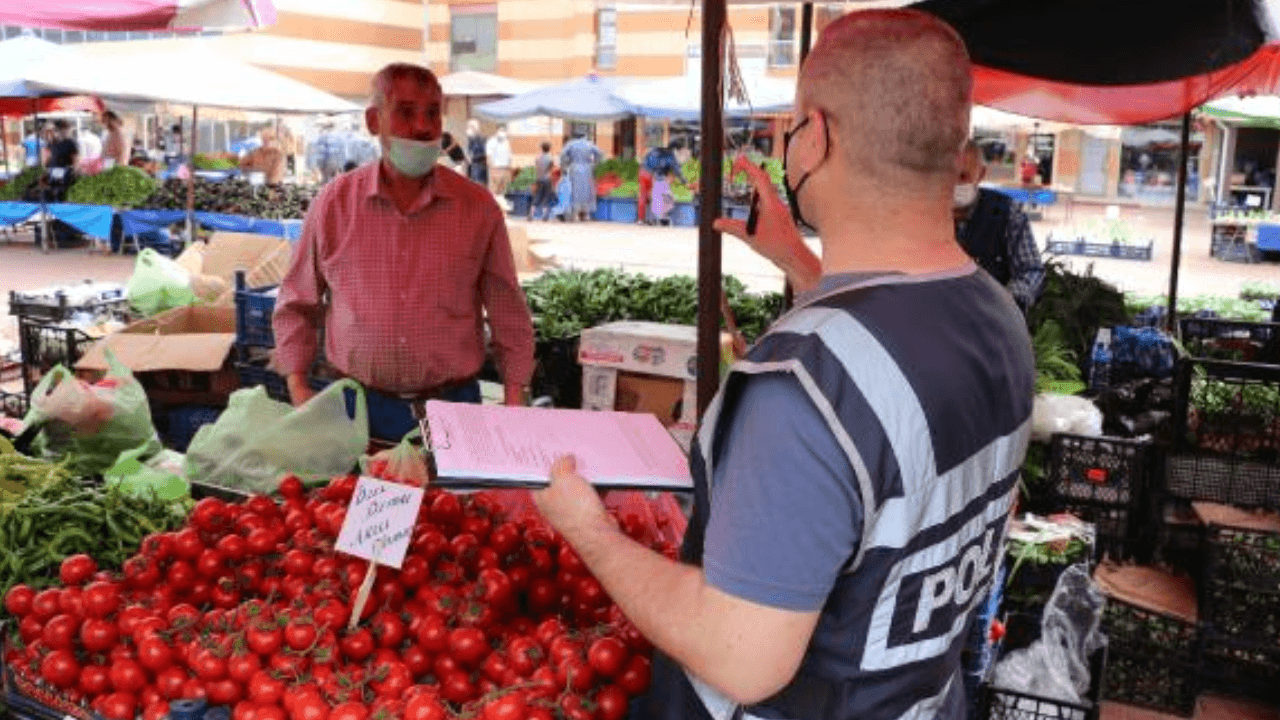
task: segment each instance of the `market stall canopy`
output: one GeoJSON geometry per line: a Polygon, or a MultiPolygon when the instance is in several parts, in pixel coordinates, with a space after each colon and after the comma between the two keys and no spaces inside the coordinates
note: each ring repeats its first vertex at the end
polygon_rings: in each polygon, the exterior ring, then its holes
{"type": "MultiPolygon", "coordinates": [[[[643,81],[619,86],[614,92],[614,97],[626,103],[634,114],[647,117],[681,120],[696,120],[700,117],[702,85],[698,77],[677,77],[650,81],[643,81]]],[[[794,103],[795,81],[791,79],[753,76],[744,80],[747,102],[741,102],[733,98],[726,98],[724,110],[728,117],[744,117],[757,114],[773,114],[790,112],[794,103]]]]}
{"type": "Polygon", "coordinates": [[[590,122],[615,121],[629,117],[633,114],[629,105],[613,95],[621,84],[617,78],[589,76],[568,82],[536,89],[510,98],[480,105],[475,108],[475,113],[486,119],[498,121],[512,120],[536,116],[545,116],[573,121],[590,122]]]}
{"type": "Polygon", "coordinates": [[[1158,0],[927,0],[912,5],[949,21],[965,39],[975,63],[975,102],[1020,114],[1078,124],[1136,124],[1177,115],[1243,86],[1257,91],[1277,80],[1277,0],[1186,0],[1175,5],[1158,0]]]}
{"type": "Polygon", "coordinates": [[[1028,130],[1037,129],[1042,132],[1055,133],[1070,126],[1064,124],[1009,112],[979,105],[973,105],[971,113],[970,127],[997,130],[1024,129],[1028,130]]]}
{"type": "Polygon", "coordinates": [[[25,79],[28,70],[74,52],[70,49],[32,36],[20,36],[0,43],[0,117],[20,117],[32,114],[74,110],[101,111],[101,105],[96,99],[82,96],[68,96],[63,92],[32,86],[25,79]]]}
{"type": "Polygon", "coordinates": [[[447,74],[439,78],[444,97],[485,97],[514,96],[537,89],[538,85],[534,83],[483,72],[466,70],[447,74]]]}
{"type": "Polygon", "coordinates": [[[80,30],[107,31],[192,30],[206,28],[251,28],[272,25],[277,20],[272,0],[4,0],[0,5],[0,24],[80,30]]]}
{"type": "Polygon", "coordinates": [[[363,109],[331,94],[274,72],[253,66],[197,46],[179,49],[166,45],[162,49],[150,47],[148,41],[133,43],[103,43],[83,46],[84,55],[73,60],[59,59],[28,72],[27,82],[43,88],[127,101],[153,101],[278,113],[337,113],[356,112],[363,109]]]}
{"type": "Polygon", "coordinates": [[[1241,127],[1264,127],[1280,129],[1280,97],[1269,95],[1265,96],[1223,98],[1209,103],[1202,107],[1202,111],[1207,115],[1241,127]]]}

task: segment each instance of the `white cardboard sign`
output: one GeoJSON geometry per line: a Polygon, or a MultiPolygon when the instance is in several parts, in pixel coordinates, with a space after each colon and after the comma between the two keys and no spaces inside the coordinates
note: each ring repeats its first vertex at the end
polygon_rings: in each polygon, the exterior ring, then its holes
{"type": "Polygon", "coordinates": [[[336,550],[399,569],[407,551],[424,493],[422,489],[360,476],[336,544],[336,550]]]}

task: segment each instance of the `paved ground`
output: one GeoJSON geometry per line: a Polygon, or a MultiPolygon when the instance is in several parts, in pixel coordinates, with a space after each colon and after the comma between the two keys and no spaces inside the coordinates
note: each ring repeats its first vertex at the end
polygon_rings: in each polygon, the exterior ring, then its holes
{"type": "MultiPolygon", "coordinates": [[[[565,267],[615,267],[656,275],[696,272],[697,231],[693,228],[657,228],[611,223],[528,223],[512,220],[528,228],[534,251],[565,267]]],[[[9,290],[27,290],[90,279],[125,282],[133,269],[133,258],[89,253],[82,249],[62,250],[46,254],[35,249],[28,234],[8,238],[0,234],[0,289],[6,302],[9,290]]],[[[1120,219],[1130,227],[1134,237],[1155,239],[1154,259],[1148,262],[1101,258],[1097,259],[1067,258],[1069,265],[1081,270],[1092,262],[1094,272],[1125,290],[1157,295],[1167,291],[1171,257],[1173,209],[1124,207],[1120,219]]],[[[1180,295],[1213,294],[1235,296],[1246,281],[1270,281],[1280,286],[1280,263],[1242,264],[1228,263],[1208,257],[1210,227],[1204,207],[1192,205],[1187,213],[1179,287],[1180,295]]],[[[723,253],[724,268],[756,290],[775,290],[781,288],[781,273],[734,238],[725,238],[723,253]]],[[[1042,245],[1050,235],[1073,237],[1075,232],[1097,227],[1104,220],[1105,206],[1080,203],[1068,213],[1067,208],[1053,208],[1032,225],[1042,245]]],[[[16,336],[11,317],[0,323],[0,355],[16,336]]]]}

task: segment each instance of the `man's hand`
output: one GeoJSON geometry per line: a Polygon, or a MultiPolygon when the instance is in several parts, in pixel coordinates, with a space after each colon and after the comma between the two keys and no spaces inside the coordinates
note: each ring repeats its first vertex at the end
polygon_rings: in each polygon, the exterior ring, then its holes
{"type": "Polygon", "coordinates": [[[534,500],[542,514],[553,527],[567,538],[579,538],[596,530],[614,528],[613,524],[597,492],[589,482],[578,473],[575,456],[569,455],[560,458],[552,465],[548,489],[533,493],[534,500]]]}
{"type": "Polygon", "coordinates": [[[287,386],[291,401],[294,407],[300,407],[313,397],[316,393],[312,388],[305,373],[291,373],[286,378],[287,386]]]}
{"type": "Polygon", "coordinates": [[[748,235],[745,221],[720,218],[714,222],[715,229],[743,240],[747,245],[780,268],[797,291],[804,292],[816,287],[821,275],[821,262],[805,244],[799,230],[792,219],[788,205],[778,194],[767,172],[750,161],[745,154],[739,154],[733,165],[732,174],[745,173],[758,198],[758,220],[755,235],[748,235]]]}
{"type": "Polygon", "coordinates": [[[504,404],[508,406],[518,407],[527,405],[529,401],[528,392],[526,387],[518,385],[509,385],[504,385],[504,404]]]}

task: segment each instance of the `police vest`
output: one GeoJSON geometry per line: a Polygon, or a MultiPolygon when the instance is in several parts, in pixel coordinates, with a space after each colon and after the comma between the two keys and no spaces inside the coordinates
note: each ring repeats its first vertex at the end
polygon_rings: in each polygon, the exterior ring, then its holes
{"type": "Polygon", "coordinates": [[[977,202],[958,239],[968,254],[985,270],[1002,285],[1007,285],[1012,278],[1012,264],[1007,239],[1008,226],[1014,208],[1012,199],[1002,193],[984,188],[980,188],[977,202]]]}
{"type": "MultiPolygon", "coordinates": [[[[1015,481],[1029,441],[1034,369],[1021,315],[1002,289],[982,273],[970,272],[960,281],[976,295],[958,313],[972,312],[999,325],[991,336],[1012,340],[997,348],[979,348],[983,358],[947,378],[912,379],[862,315],[863,298],[913,282],[894,275],[835,292],[785,316],[736,364],[704,417],[691,457],[696,499],[682,552],[684,562],[700,565],[710,502],[712,472],[734,404],[746,380],[755,373],[791,372],[817,407],[854,468],[864,512],[860,542],[828,598],[797,676],[781,692],[753,707],[740,707],[659,654],[645,717],[659,720],[781,718],[794,720],[961,720],[966,710],[959,655],[1003,554],[1004,534],[1015,481]],[[952,397],[937,393],[958,382],[952,397]],[[944,417],[957,427],[936,427],[944,417]],[[933,390],[926,410],[923,394],[933,390]]],[[[880,298],[882,307],[895,301],[891,294],[880,298]]]]}

